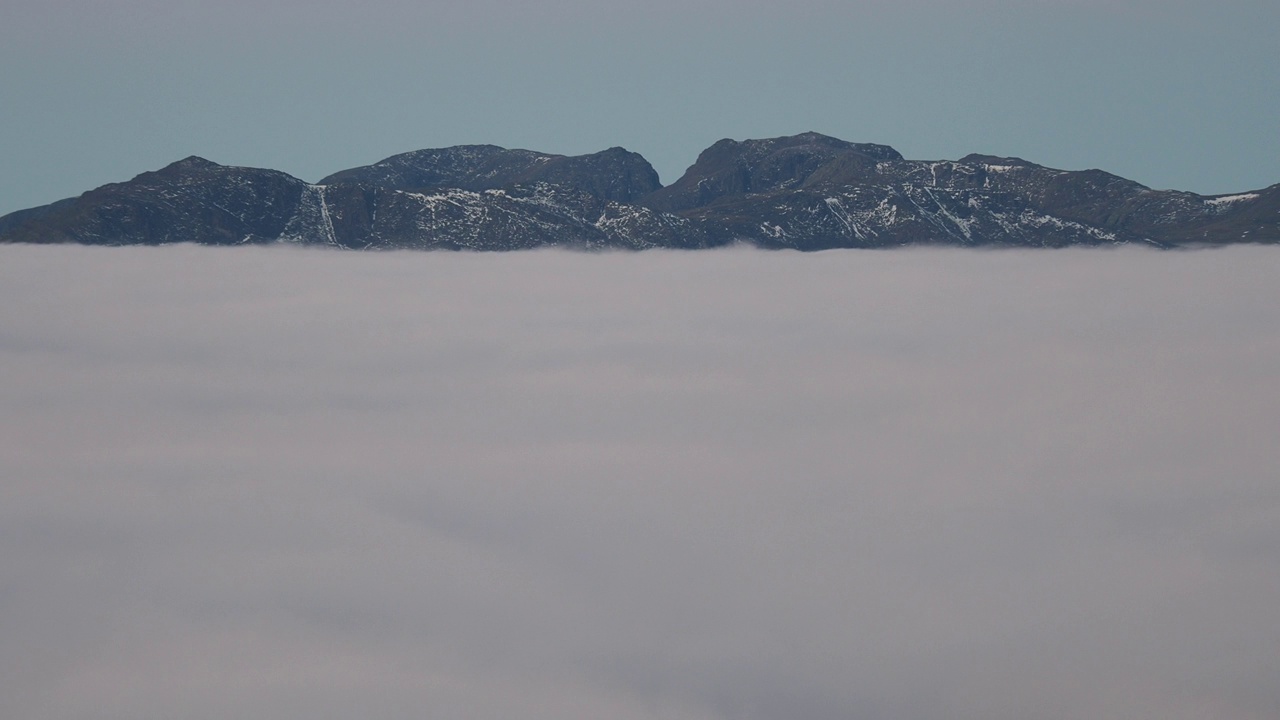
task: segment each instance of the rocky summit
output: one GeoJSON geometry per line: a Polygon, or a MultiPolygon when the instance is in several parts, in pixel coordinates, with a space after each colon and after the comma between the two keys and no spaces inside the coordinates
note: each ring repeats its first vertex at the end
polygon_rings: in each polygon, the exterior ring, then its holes
{"type": "Polygon", "coordinates": [[[766,248],[819,249],[924,245],[1047,247],[1136,243],[1167,247],[1280,242],[1280,186],[1218,197],[1150,188],[1100,170],[1061,171],[1016,158],[973,154],[955,161],[909,161],[890,146],[845,141],[815,133],[764,140],[721,140],[704,151],[680,179],[665,187],[644,157],[621,148],[572,157],[484,145],[413,151],[333,174],[313,184],[273,170],[226,166],[194,157],[45,206],[19,211],[0,218],[0,242],[105,244],[112,245],[190,242],[213,245],[288,243],[358,249],[451,249],[502,250],[554,246],[589,249],[704,248],[743,242],[766,248]]]}

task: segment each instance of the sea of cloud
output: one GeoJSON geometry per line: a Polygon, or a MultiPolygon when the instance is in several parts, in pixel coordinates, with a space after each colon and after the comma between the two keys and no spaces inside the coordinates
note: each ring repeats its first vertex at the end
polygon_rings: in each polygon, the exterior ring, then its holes
{"type": "Polygon", "coordinates": [[[986,720],[1272,718],[1280,702],[1280,443],[1280,252],[1268,247],[1204,251],[911,251],[377,254],[275,249],[7,247],[0,257],[0,716],[36,720],[169,718],[570,720],[575,718],[986,720]]]}

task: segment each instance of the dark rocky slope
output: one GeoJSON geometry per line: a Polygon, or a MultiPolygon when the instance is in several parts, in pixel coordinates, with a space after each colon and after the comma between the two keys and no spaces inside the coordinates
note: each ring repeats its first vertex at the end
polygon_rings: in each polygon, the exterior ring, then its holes
{"type": "Polygon", "coordinates": [[[1049,247],[1137,243],[1166,247],[1280,241],[1280,185],[1248,193],[1209,197],[1178,191],[1157,191],[1099,170],[1067,172],[1016,159],[973,154],[956,161],[910,161],[888,146],[851,143],[812,132],[790,137],[743,141],[722,140],[703,152],[682,178],[663,188],[648,161],[619,147],[575,158],[485,145],[415,151],[336,173],[313,185],[276,171],[223,166],[196,157],[47,206],[0,217],[0,242],[115,244],[230,244],[286,242],[354,248],[428,248],[500,250],[556,245],[586,248],[705,247],[744,242],[772,248],[890,247],[911,244],[1049,247]]]}

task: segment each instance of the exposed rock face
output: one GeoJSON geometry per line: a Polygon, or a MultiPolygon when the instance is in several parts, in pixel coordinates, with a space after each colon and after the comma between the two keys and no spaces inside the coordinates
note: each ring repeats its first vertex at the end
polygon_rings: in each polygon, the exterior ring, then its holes
{"type": "Polygon", "coordinates": [[[581,191],[603,201],[631,202],[661,188],[657,173],[642,156],[617,147],[593,154],[573,157],[550,155],[524,150],[509,150],[488,144],[417,151],[394,156],[373,165],[342,171],[322,179],[319,184],[361,184],[396,190],[422,191],[440,189],[456,189],[479,191],[545,184],[568,190],[581,191]]]}
{"type": "Polygon", "coordinates": [[[1016,158],[970,155],[958,161],[909,161],[887,146],[849,143],[810,133],[787,138],[741,142],[721,141],[704,152],[680,180],[640,201],[647,206],[680,214],[701,226],[716,243],[740,239],[767,247],[815,249],[838,247],[881,247],[915,243],[971,245],[1054,246],[1140,242],[1161,246],[1280,241],[1280,186],[1235,196],[1207,197],[1176,191],[1158,191],[1098,170],[1070,172],[1051,169],[1016,158]]]}
{"type": "Polygon", "coordinates": [[[153,172],[144,173],[127,182],[106,185],[73,199],[0,218],[0,240],[12,242],[111,244],[156,244],[183,242],[217,245],[275,242],[298,211],[307,184],[282,172],[219,165],[197,157],[190,157],[153,172]],[[10,222],[11,217],[27,213],[25,221],[10,222]]]}
{"type": "Polygon", "coordinates": [[[693,166],[677,182],[652,194],[643,202],[647,206],[669,212],[680,212],[707,205],[723,197],[791,191],[823,183],[833,184],[858,182],[868,176],[878,163],[904,160],[897,151],[885,145],[855,144],[814,133],[807,133],[796,136],[763,140],[734,141],[729,139],[721,140],[702,152],[693,166]]]}
{"type": "Polygon", "coordinates": [[[647,160],[620,147],[574,158],[486,145],[415,151],[336,173],[313,185],[276,171],[223,166],[192,157],[126,182],[104,186],[76,198],[0,217],[0,241],[117,244],[290,242],[352,248],[421,248],[503,250],[555,245],[586,248],[707,247],[742,242],[773,248],[889,247],[910,244],[1052,246],[1145,243],[1163,247],[1241,242],[1280,242],[1280,185],[1239,195],[1207,197],[1179,191],[1156,191],[1099,170],[1063,172],[1018,159],[973,154],[956,161],[908,161],[889,146],[851,143],[814,133],[766,140],[722,140],[703,152],[682,178],[664,188],[647,160]]]}

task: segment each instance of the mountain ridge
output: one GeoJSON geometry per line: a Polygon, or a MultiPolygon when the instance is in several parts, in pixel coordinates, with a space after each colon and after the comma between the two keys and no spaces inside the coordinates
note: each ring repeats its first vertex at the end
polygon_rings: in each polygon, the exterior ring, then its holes
{"type": "Polygon", "coordinates": [[[954,161],[908,160],[889,145],[851,142],[809,131],[795,136],[750,140],[723,139],[704,150],[680,178],[665,187],[645,158],[618,146],[587,155],[565,156],[485,144],[412,151],[334,173],[313,184],[276,170],[221,165],[195,155],[65,200],[0,216],[0,242],[108,244],[112,245],[187,242],[214,245],[289,243],[359,249],[451,249],[506,250],[558,245],[588,249],[700,248],[739,243],[804,250],[912,245],[1052,247],[1138,243],[1164,247],[1280,242],[1280,184],[1242,193],[1208,196],[1176,190],[1156,190],[1101,170],[1063,171],[1018,158],[973,153],[954,161]]]}

